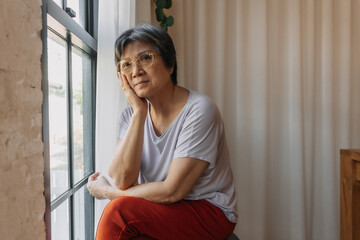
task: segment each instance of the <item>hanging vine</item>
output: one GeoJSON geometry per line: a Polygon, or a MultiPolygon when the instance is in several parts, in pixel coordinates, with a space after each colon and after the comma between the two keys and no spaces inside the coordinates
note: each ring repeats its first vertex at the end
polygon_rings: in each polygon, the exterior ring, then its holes
{"type": "Polygon", "coordinates": [[[173,25],[174,23],[174,19],[172,16],[168,16],[164,13],[164,9],[168,9],[171,8],[172,4],[172,0],[153,0],[156,6],[155,12],[156,14],[156,18],[159,23],[160,27],[167,31],[167,28],[173,25]]]}

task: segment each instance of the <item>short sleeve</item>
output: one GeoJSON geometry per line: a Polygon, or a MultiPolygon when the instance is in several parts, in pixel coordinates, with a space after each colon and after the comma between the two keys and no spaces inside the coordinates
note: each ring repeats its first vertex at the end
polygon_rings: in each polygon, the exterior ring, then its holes
{"type": "Polygon", "coordinates": [[[215,165],[219,150],[219,146],[223,133],[223,128],[221,116],[215,104],[209,98],[205,98],[191,107],[185,120],[181,131],[179,135],[174,154],[174,158],[187,157],[195,158],[209,162],[210,164],[209,168],[213,168],[215,165]]]}
{"type": "Polygon", "coordinates": [[[130,124],[131,117],[133,112],[131,107],[128,107],[122,112],[118,118],[118,137],[119,139],[123,139],[124,138],[128,128],[130,124]]]}

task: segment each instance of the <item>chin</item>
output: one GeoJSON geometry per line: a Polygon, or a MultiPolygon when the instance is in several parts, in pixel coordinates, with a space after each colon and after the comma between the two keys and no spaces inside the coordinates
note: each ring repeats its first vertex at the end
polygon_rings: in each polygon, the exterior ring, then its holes
{"type": "Polygon", "coordinates": [[[140,90],[134,92],[136,93],[138,97],[143,98],[145,98],[149,95],[145,93],[147,92],[142,90],[139,91],[140,90]]]}

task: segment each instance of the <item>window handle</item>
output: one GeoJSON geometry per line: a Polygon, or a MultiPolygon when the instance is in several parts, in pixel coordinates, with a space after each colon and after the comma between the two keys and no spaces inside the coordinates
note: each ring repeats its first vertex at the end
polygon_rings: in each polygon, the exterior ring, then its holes
{"type": "Polygon", "coordinates": [[[72,8],[68,7],[66,7],[65,12],[66,10],[66,14],[67,12],[69,16],[73,18],[76,17],[76,13],[72,8]]]}

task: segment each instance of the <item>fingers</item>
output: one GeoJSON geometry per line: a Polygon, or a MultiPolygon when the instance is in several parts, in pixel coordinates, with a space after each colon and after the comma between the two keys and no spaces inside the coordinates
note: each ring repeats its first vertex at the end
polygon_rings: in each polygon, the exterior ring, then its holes
{"type": "Polygon", "coordinates": [[[124,87],[123,79],[123,75],[119,72],[117,72],[118,77],[120,81],[121,86],[123,91],[125,90],[124,87]]]}
{"type": "Polygon", "coordinates": [[[121,86],[123,91],[125,90],[124,87],[123,78],[121,73],[119,71],[118,73],[118,77],[120,81],[121,86]]]}
{"type": "Polygon", "coordinates": [[[128,79],[127,79],[126,75],[119,73],[118,72],[119,79],[120,77],[121,85],[122,89],[127,99],[134,111],[136,111],[139,109],[144,112],[147,112],[147,103],[145,99],[138,96],[135,91],[131,86],[128,79]]]}
{"type": "Polygon", "coordinates": [[[100,174],[100,172],[97,172],[93,174],[88,178],[92,181],[93,181],[97,179],[97,178],[100,174]]]}
{"type": "Polygon", "coordinates": [[[124,79],[123,75],[120,74],[121,86],[123,91],[125,91],[125,86],[124,79]]]}
{"type": "Polygon", "coordinates": [[[126,76],[120,73],[118,73],[120,78],[122,90],[125,91],[129,89],[131,89],[131,88],[127,79],[126,76]]]}

